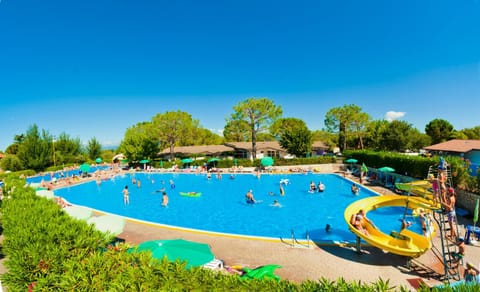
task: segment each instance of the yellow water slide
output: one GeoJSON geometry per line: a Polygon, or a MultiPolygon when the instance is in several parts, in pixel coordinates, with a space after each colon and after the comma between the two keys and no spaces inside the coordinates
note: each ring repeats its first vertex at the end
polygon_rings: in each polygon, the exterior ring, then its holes
{"type": "MultiPolygon", "coordinates": [[[[369,197],[355,202],[349,205],[345,210],[344,217],[351,231],[359,237],[371,245],[391,253],[414,258],[420,256],[431,248],[431,242],[430,237],[416,233],[405,228],[399,232],[393,232],[390,234],[386,234],[381,231],[371,222],[364,220],[363,227],[368,231],[368,235],[351,225],[351,218],[361,210],[363,209],[368,219],[368,212],[377,208],[395,206],[406,207],[413,210],[420,208],[427,210],[432,209],[429,200],[417,197],[410,197],[395,195],[389,195],[387,196],[381,196],[369,197]]],[[[434,231],[429,235],[434,237],[434,231]]]]}
{"type": "MultiPolygon", "coordinates": [[[[395,184],[396,188],[403,191],[413,195],[416,196],[421,197],[428,200],[432,205],[434,200],[434,195],[432,192],[432,185],[430,181],[426,180],[417,180],[419,181],[415,181],[407,183],[397,183],[395,184]]],[[[436,208],[440,208],[440,206],[437,202],[436,208]]]]}

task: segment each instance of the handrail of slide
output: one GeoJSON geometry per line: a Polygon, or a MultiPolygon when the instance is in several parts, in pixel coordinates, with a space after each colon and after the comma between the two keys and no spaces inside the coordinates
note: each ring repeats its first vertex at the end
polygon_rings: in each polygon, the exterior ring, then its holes
{"type": "MultiPolygon", "coordinates": [[[[352,232],[363,240],[371,245],[394,254],[415,258],[421,255],[427,251],[432,247],[430,237],[416,233],[405,228],[399,232],[389,235],[384,233],[371,223],[365,220],[363,227],[368,231],[367,235],[353,226],[350,221],[353,215],[357,214],[359,210],[363,209],[366,215],[370,211],[381,207],[398,206],[413,209],[421,208],[426,209],[433,209],[428,200],[416,197],[410,197],[395,195],[380,196],[370,197],[356,201],[351,204],[345,209],[344,216],[346,222],[352,232]]],[[[429,236],[434,236],[434,232],[429,236]]]]}

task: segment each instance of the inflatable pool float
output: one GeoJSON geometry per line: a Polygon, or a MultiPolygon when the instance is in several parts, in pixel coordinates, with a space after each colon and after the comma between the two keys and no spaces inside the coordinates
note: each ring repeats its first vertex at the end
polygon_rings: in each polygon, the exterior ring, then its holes
{"type": "Polygon", "coordinates": [[[184,196],[193,197],[199,197],[203,194],[200,192],[180,192],[180,195],[184,196]]]}
{"type": "Polygon", "coordinates": [[[266,266],[261,266],[254,269],[251,269],[243,267],[242,269],[244,273],[241,277],[243,279],[252,279],[263,280],[261,279],[275,280],[280,281],[281,279],[279,276],[274,273],[275,269],[280,268],[282,267],[278,265],[264,265],[266,266]]]}

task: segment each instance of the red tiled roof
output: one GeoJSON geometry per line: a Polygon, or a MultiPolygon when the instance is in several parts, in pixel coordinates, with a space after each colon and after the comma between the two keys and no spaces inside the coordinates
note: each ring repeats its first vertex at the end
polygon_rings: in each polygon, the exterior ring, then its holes
{"type": "MultiPolygon", "coordinates": [[[[277,150],[280,151],[284,151],[284,150],[280,145],[278,141],[257,141],[256,144],[257,151],[267,149],[277,150]]],[[[238,149],[242,149],[250,151],[252,147],[252,142],[229,142],[224,144],[238,149]]]]}
{"type": "MultiPolygon", "coordinates": [[[[233,151],[234,149],[230,147],[223,145],[199,145],[197,146],[176,146],[174,149],[175,153],[194,154],[217,154],[219,153],[233,151]]],[[[166,154],[170,153],[170,148],[167,148],[160,152],[160,154],[166,154]]]]}
{"type": "Polygon", "coordinates": [[[446,142],[436,144],[426,147],[424,147],[425,150],[436,151],[457,152],[461,153],[465,153],[474,150],[480,150],[480,140],[466,140],[454,139],[446,142]]]}
{"type": "Polygon", "coordinates": [[[0,158],[3,158],[4,156],[4,154],[2,153],[0,153],[0,158]]]}

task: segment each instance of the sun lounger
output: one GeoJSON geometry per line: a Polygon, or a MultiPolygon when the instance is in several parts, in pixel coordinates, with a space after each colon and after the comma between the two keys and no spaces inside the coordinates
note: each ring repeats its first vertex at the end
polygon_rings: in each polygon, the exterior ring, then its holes
{"type": "Polygon", "coordinates": [[[224,268],[224,264],[222,260],[214,258],[213,260],[209,262],[202,266],[202,267],[213,270],[222,270],[224,268]]]}

